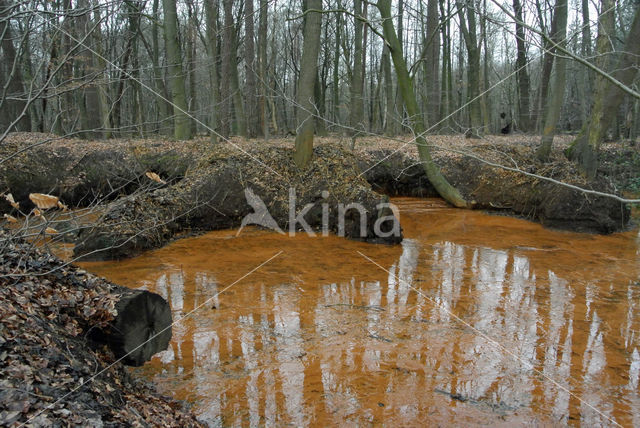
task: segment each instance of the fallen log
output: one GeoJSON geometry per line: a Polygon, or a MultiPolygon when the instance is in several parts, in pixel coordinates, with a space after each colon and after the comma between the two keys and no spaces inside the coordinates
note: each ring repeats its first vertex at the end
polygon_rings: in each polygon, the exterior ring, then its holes
{"type": "Polygon", "coordinates": [[[106,328],[92,330],[90,337],[94,342],[107,344],[117,359],[130,366],[141,366],[159,352],[166,350],[172,337],[172,317],[170,307],[166,300],[157,294],[142,290],[134,290],[122,288],[116,294],[118,299],[115,308],[117,314],[106,328]]]}
{"type": "Polygon", "coordinates": [[[29,244],[0,230],[3,242],[1,270],[2,282],[8,286],[13,284],[34,301],[37,307],[43,297],[48,304],[42,308],[48,317],[66,324],[71,323],[69,330],[86,335],[92,348],[96,349],[105,344],[125,365],[138,366],[151,359],[153,355],[166,349],[171,339],[172,314],[168,302],[158,294],[143,290],[133,290],[107,281],[65,263],[53,255],[41,252],[29,244]],[[39,283],[51,285],[51,289],[35,287],[39,283]]]}
{"type": "Polygon", "coordinates": [[[150,358],[154,352],[165,348],[170,338],[170,329],[162,331],[172,320],[166,301],[156,294],[122,287],[66,264],[52,255],[40,251],[0,230],[0,425],[26,424],[37,426],[201,426],[183,404],[159,395],[150,384],[134,379],[118,360],[121,356],[123,363],[137,365],[150,358]]]}

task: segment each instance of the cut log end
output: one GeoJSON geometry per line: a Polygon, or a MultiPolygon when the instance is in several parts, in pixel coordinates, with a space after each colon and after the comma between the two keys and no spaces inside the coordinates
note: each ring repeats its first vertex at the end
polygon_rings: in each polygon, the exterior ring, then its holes
{"type": "Polygon", "coordinates": [[[150,360],[153,355],[166,349],[171,339],[172,333],[171,327],[172,321],[171,309],[167,301],[157,294],[146,291],[136,290],[125,290],[116,305],[117,315],[108,330],[100,333],[97,341],[107,344],[117,358],[127,365],[134,366],[139,366],[150,360]]]}

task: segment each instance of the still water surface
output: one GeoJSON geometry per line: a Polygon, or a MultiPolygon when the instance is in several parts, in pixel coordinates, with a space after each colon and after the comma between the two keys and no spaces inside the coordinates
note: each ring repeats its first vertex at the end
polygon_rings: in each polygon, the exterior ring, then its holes
{"type": "Polygon", "coordinates": [[[262,230],[218,231],[180,241],[127,261],[82,264],[85,268],[129,287],[143,287],[163,295],[170,303],[176,320],[171,347],[138,371],[156,382],[162,392],[191,401],[200,417],[212,426],[349,425],[419,426],[429,424],[487,425],[640,425],[640,242],[637,231],[605,236],[550,231],[522,220],[448,208],[439,200],[396,199],[406,240],[399,246],[371,245],[334,237],[289,237],[262,230]],[[241,280],[249,271],[282,251],[275,259],[241,280]]]}

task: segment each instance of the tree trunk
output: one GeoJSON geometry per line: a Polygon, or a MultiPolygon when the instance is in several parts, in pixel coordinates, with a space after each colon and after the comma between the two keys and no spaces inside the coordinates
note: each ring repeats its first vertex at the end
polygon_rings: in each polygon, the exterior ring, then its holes
{"type": "Polygon", "coordinates": [[[483,70],[482,92],[483,94],[481,98],[482,114],[485,132],[491,132],[491,118],[492,120],[490,98],[488,90],[490,86],[489,75],[489,69],[490,57],[488,40],[487,19],[488,14],[486,0],[483,0],[483,11],[481,19],[482,40],[484,56],[483,57],[483,70]]]}
{"type": "Polygon", "coordinates": [[[223,57],[223,76],[228,79],[227,84],[221,86],[225,88],[223,99],[226,105],[226,126],[225,132],[228,128],[227,136],[232,131],[241,136],[246,137],[247,133],[246,128],[246,121],[240,89],[236,54],[237,56],[236,34],[233,13],[233,0],[223,0],[224,14],[223,57]],[[232,122],[232,117],[235,118],[232,122]]]}
{"type": "Polygon", "coordinates": [[[439,74],[440,50],[440,38],[439,23],[438,0],[428,0],[427,7],[427,18],[423,67],[424,67],[426,89],[428,126],[432,126],[438,122],[440,110],[440,100],[441,92],[439,74]]]}
{"type": "Polygon", "coordinates": [[[89,337],[92,341],[107,345],[113,352],[117,359],[121,359],[125,365],[134,366],[141,366],[157,353],[166,350],[172,336],[172,313],[168,302],[159,295],[145,290],[134,290],[123,287],[118,287],[118,294],[119,299],[115,307],[117,314],[115,318],[107,328],[103,329],[92,330],[89,337]]]}
{"type": "Polygon", "coordinates": [[[210,113],[208,121],[210,138],[212,143],[217,143],[217,137],[216,131],[218,127],[218,106],[219,94],[218,90],[217,43],[217,27],[218,11],[217,0],[205,0],[204,3],[206,18],[206,26],[207,52],[210,64],[209,69],[210,84],[209,99],[209,103],[210,113]]]}
{"type": "Polygon", "coordinates": [[[258,95],[256,83],[257,79],[257,74],[255,56],[255,50],[254,11],[254,7],[253,0],[245,0],[245,61],[246,83],[244,92],[245,94],[245,114],[248,119],[247,124],[247,136],[254,139],[260,131],[260,122],[257,118],[258,106],[258,95]]]}
{"type": "Polygon", "coordinates": [[[440,117],[448,119],[443,123],[452,129],[452,118],[448,117],[454,109],[453,104],[453,95],[452,63],[450,21],[448,18],[451,8],[450,1],[447,0],[447,7],[445,10],[445,0],[440,0],[440,4],[441,25],[443,48],[442,71],[442,79],[441,92],[443,99],[440,108],[440,117]]]}
{"type": "Polygon", "coordinates": [[[151,56],[153,69],[154,81],[154,87],[156,92],[162,95],[164,99],[155,97],[157,103],[158,113],[159,129],[162,131],[161,123],[169,118],[170,105],[167,103],[168,97],[167,89],[162,74],[162,70],[160,66],[159,55],[159,39],[158,30],[160,22],[158,8],[159,10],[159,0],[153,0],[153,4],[152,15],[154,19],[151,30],[152,36],[152,52],[151,56]]]}
{"type": "Polygon", "coordinates": [[[425,128],[422,114],[418,111],[418,107],[412,83],[402,51],[400,42],[396,34],[391,17],[391,0],[379,0],[376,4],[383,21],[383,31],[385,39],[388,44],[398,78],[398,86],[404,102],[415,138],[419,155],[428,178],[438,193],[448,202],[457,207],[467,207],[467,203],[459,192],[448,182],[432,159],[424,136],[425,128]]]}
{"type": "Polygon", "coordinates": [[[19,62],[18,64],[19,57],[13,44],[13,34],[9,17],[12,8],[7,4],[6,0],[0,0],[0,35],[1,41],[0,46],[4,55],[3,62],[0,66],[3,70],[3,82],[6,88],[0,100],[0,132],[4,132],[12,123],[15,131],[30,131],[30,120],[28,112],[23,81],[22,71],[19,62]]]}
{"type": "MultiPolygon", "coordinates": [[[[404,132],[404,123],[405,115],[404,106],[400,89],[396,75],[396,83],[394,95],[394,106],[392,110],[395,116],[392,125],[394,127],[393,132],[394,135],[404,132]]],[[[398,26],[397,37],[399,41],[399,48],[403,58],[404,58],[404,0],[398,0],[398,26]]],[[[390,58],[392,55],[390,52],[390,58]]]]}
{"type": "Polygon", "coordinates": [[[267,67],[267,24],[268,0],[260,0],[259,25],[258,45],[259,54],[258,52],[260,80],[259,85],[260,89],[259,102],[259,114],[262,134],[265,140],[269,140],[269,127],[268,118],[267,95],[268,84],[267,67]]]}
{"type": "MultiPolygon", "coordinates": [[[[198,110],[197,99],[197,89],[196,73],[197,65],[196,42],[196,34],[198,25],[196,17],[197,13],[191,0],[187,0],[188,21],[186,31],[187,68],[187,72],[189,80],[189,88],[188,109],[195,115],[198,110]]],[[[197,122],[191,119],[190,123],[192,136],[197,134],[197,122]]]]}
{"type": "Polygon", "coordinates": [[[390,54],[388,46],[384,44],[381,60],[385,85],[385,101],[386,105],[384,111],[384,131],[386,136],[395,136],[397,133],[397,121],[395,108],[396,106],[394,94],[394,90],[393,79],[391,69],[391,65],[390,54]]]}
{"type": "Polygon", "coordinates": [[[477,41],[476,28],[475,9],[471,0],[457,1],[456,2],[460,19],[460,25],[468,55],[467,84],[467,98],[469,105],[469,129],[466,136],[478,137],[483,134],[482,130],[483,126],[480,95],[480,49],[477,41]]]}
{"type": "MultiPolygon", "coordinates": [[[[363,76],[362,72],[363,60],[363,22],[354,17],[355,32],[354,39],[354,47],[352,75],[350,90],[350,130],[352,150],[355,145],[355,141],[359,133],[364,130],[363,119],[363,76]]],[[[362,16],[362,0],[354,0],[354,13],[357,18],[362,16]]]]}
{"type": "MultiPolygon", "coordinates": [[[[549,84],[551,80],[551,75],[554,59],[554,54],[555,50],[546,38],[543,43],[544,56],[543,54],[541,77],[540,84],[535,105],[536,115],[536,129],[540,129],[544,120],[544,113],[547,102],[549,84]]],[[[557,32],[558,24],[558,16],[554,9],[551,24],[551,29],[549,33],[552,37],[557,32]]],[[[543,23],[543,15],[539,0],[536,0],[536,5],[538,12],[540,22],[543,23]]],[[[541,29],[544,33],[544,28],[541,29]]]]}
{"type": "MultiPolygon", "coordinates": [[[[560,117],[561,109],[564,98],[566,79],[566,60],[560,56],[556,56],[554,60],[555,73],[552,92],[548,98],[544,116],[545,118],[540,147],[536,150],[536,155],[540,161],[546,162],[551,152],[553,140],[556,133],[557,124],[560,117]]],[[[566,46],[566,37],[567,17],[568,11],[567,0],[557,0],[554,10],[554,18],[557,17],[557,30],[552,36],[555,43],[560,46],[566,46]]]]}
{"type": "MultiPolygon", "coordinates": [[[[602,76],[596,76],[596,92],[594,96],[594,104],[589,118],[582,128],[580,133],[567,152],[570,159],[576,160],[588,178],[594,178],[597,172],[598,162],[598,151],[607,131],[611,126],[621,103],[625,99],[623,91],[602,76]]],[[[640,44],[636,42],[640,36],[640,7],[636,7],[634,18],[622,52],[612,72],[613,77],[625,85],[631,86],[637,74],[638,57],[640,56],[640,44]]],[[[602,14],[599,19],[599,31],[597,41],[598,58],[605,59],[610,49],[610,39],[614,30],[612,0],[602,0],[602,11],[609,11],[609,13],[602,14]]],[[[606,71],[608,67],[602,60],[599,66],[606,71]]]]}
{"type": "MultiPolygon", "coordinates": [[[[322,17],[320,12],[309,12],[305,17],[305,21],[303,33],[303,51],[300,66],[300,73],[297,90],[297,109],[296,113],[297,125],[297,132],[295,146],[294,161],[300,169],[307,166],[311,159],[313,150],[314,126],[313,112],[316,110],[313,104],[314,94],[314,88],[317,72],[317,65],[320,42],[321,22],[322,17]]],[[[307,10],[322,10],[322,0],[307,0],[307,10]]]]}
{"type": "Polygon", "coordinates": [[[518,114],[519,112],[518,128],[522,131],[526,132],[530,130],[530,100],[530,81],[527,69],[526,43],[523,22],[522,5],[519,0],[513,0],[513,5],[516,18],[516,44],[517,48],[516,69],[516,78],[518,86],[518,114]]]}
{"type": "MultiPolygon", "coordinates": [[[[591,28],[589,6],[589,0],[581,0],[582,14],[582,29],[581,52],[583,58],[590,58],[592,53],[591,44],[591,28]]],[[[582,127],[586,123],[589,112],[589,102],[590,96],[593,92],[593,72],[585,68],[581,76],[583,92],[581,98],[582,118],[582,127]]]]}
{"type": "MultiPolygon", "coordinates": [[[[342,14],[338,13],[336,15],[335,13],[336,19],[335,40],[333,62],[333,94],[332,117],[334,123],[337,124],[340,122],[339,105],[340,101],[339,72],[341,37],[342,20],[341,19],[342,14]]],[[[340,9],[340,1],[338,0],[338,6],[340,9]]]]}
{"type": "Polygon", "coordinates": [[[325,92],[320,74],[318,72],[314,85],[314,100],[317,110],[317,116],[315,119],[315,133],[319,136],[327,136],[327,131],[324,118],[325,112],[325,92]]]}
{"type": "Polygon", "coordinates": [[[176,6],[176,0],[163,0],[164,16],[164,36],[172,98],[174,118],[174,137],[177,139],[191,139],[191,130],[185,91],[184,75],[182,67],[182,62],[181,51],[178,39],[178,20],[176,6]]]}

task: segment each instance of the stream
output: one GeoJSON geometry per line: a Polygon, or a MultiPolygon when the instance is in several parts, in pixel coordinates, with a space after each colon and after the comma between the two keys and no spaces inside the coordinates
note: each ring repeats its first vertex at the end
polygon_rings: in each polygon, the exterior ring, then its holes
{"type": "Polygon", "coordinates": [[[640,426],[640,241],[638,230],[606,236],[553,231],[523,220],[448,207],[438,199],[396,198],[405,238],[402,245],[390,246],[361,243],[333,236],[288,236],[254,228],[217,231],[177,241],[161,249],[122,261],[81,263],[82,267],[117,283],[133,288],[142,287],[163,295],[171,305],[175,322],[170,348],[133,372],[154,381],[162,393],[191,402],[200,418],[212,426],[361,425],[420,426],[426,423],[467,425],[564,424],[640,426]]]}

